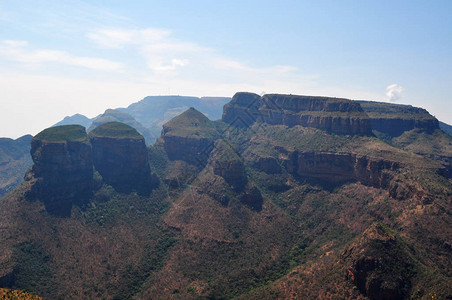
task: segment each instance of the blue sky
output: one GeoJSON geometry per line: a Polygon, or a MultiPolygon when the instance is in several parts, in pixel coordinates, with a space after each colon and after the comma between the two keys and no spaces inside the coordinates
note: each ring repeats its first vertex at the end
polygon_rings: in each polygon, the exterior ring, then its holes
{"type": "Polygon", "coordinates": [[[79,113],[92,117],[109,108],[124,107],[149,95],[231,96],[238,91],[319,95],[395,102],[423,107],[442,121],[452,124],[452,17],[452,1],[178,1],[20,1],[0,0],[0,136],[15,138],[27,133],[34,134],[67,116],[79,113]]]}

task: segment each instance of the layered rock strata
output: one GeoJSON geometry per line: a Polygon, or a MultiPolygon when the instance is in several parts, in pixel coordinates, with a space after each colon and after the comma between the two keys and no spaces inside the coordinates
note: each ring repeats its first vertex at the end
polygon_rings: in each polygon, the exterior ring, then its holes
{"type": "Polygon", "coordinates": [[[235,126],[244,127],[248,127],[257,121],[274,125],[285,125],[291,127],[298,125],[316,128],[329,132],[338,134],[363,135],[371,135],[371,127],[369,119],[358,103],[347,99],[337,98],[305,96],[270,94],[261,97],[255,94],[239,92],[235,94],[231,102],[224,106],[222,121],[235,126]]]}

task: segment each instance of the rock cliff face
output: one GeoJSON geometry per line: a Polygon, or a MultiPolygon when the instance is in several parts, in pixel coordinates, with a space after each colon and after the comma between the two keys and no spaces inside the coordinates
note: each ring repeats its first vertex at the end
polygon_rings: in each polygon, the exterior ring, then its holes
{"type": "Polygon", "coordinates": [[[329,132],[338,134],[363,135],[371,135],[371,127],[369,119],[358,103],[347,99],[322,97],[269,94],[261,97],[255,94],[249,93],[236,93],[231,102],[224,106],[222,121],[235,126],[248,127],[257,121],[267,123],[273,125],[286,125],[290,127],[298,125],[316,128],[329,132]]]}
{"type": "Polygon", "coordinates": [[[50,213],[65,216],[70,215],[70,211],[73,203],[83,201],[86,196],[90,194],[92,187],[93,171],[91,145],[89,143],[84,127],[77,125],[66,125],[46,129],[34,137],[31,142],[31,154],[34,164],[30,171],[25,178],[29,180],[35,180],[30,196],[42,200],[50,213]]]}
{"type": "Polygon", "coordinates": [[[180,115],[174,118],[163,126],[162,134],[157,143],[162,144],[170,160],[182,160],[194,165],[203,166],[207,163],[208,158],[214,146],[215,141],[219,135],[215,127],[214,123],[194,108],[191,108],[180,115]]]}
{"type": "Polygon", "coordinates": [[[286,169],[291,173],[299,176],[317,178],[332,183],[341,183],[349,181],[359,181],[364,184],[376,187],[386,187],[392,177],[388,171],[396,171],[401,165],[397,162],[369,157],[350,153],[314,152],[306,152],[302,153],[295,151],[289,156],[289,160],[285,162],[286,169]]]}
{"type": "Polygon", "coordinates": [[[110,184],[117,190],[123,192],[137,191],[141,193],[148,193],[155,183],[151,176],[148,154],[143,137],[133,128],[125,124],[117,122],[110,122],[101,125],[89,133],[93,151],[93,162],[96,169],[101,175],[106,183],[110,184]]]}
{"type": "Polygon", "coordinates": [[[417,128],[425,130],[427,132],[432,133],[435,129],[439,129],[439,123],[437,119],[431,115],[425,109],[409,106],[411,105],[402,105],[385,103],[368,101],[357,101],[369,116],[372,129],[390,135],[388,136],[395,137],[399,136],[404,132],[417,128]]]}

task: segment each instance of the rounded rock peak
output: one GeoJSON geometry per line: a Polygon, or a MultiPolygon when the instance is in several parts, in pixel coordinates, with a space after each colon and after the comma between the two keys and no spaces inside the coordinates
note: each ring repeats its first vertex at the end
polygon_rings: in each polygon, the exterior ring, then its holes
{"type": "Polygon", "coordinates": [[[90,132],[89,136],[96,137],[103,137],[120,138],[143,139],[143,136],[134,128],[126,124],[119,122],[110,122],[102,124],[90,132]]]}
{"type": "Polygon", "coordinates": [[[237,92],[233,97],[231,101],[231,103],[233,103],[239,105],[245,106],[253,104],[255,102],[259,101],[259,100],[261,97],[257,94],[249,92],[237,92]]]}

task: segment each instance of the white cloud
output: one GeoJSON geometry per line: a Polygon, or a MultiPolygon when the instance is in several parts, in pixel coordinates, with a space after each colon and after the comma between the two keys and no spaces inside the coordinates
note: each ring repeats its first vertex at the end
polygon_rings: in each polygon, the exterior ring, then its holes
{"type": "Polygon", "coordinates": [[[157,41],[159,41],[170,35],[171,31],[160,29],[149,28],[141,30],[115,29],[101,29],[87,34],[87,37],[95,42],[99,45],[106,48],[122,48],[127,45],[143,45],[157,41]]]}
{"type": "Polygon", "coordinates": [[[397,84],[392,84],[386,87],[386,95],[389,101],[394,102],[395,102],[401,98],[403,93],[404,89],[403,87],[397,84]]]}
{"type": "Polygon", "coordinates": [[[28,42],[24,41],[4,40],[0,45],[0,55],[11,60],[23,63],[40,65],[46,63],[58,63],[86,68],[95,70],[108,71],[120,71],[124,68],[123,64],[102,58],[88,57],[74,56],[64,51],[52,50],[47,49],[39,50],[27,50],[28,42]]]}
{"type": "Polygon", "coordinates": [[[6,46],[15,47],[23,47],[28,46],[28,42],[27,41],[17,40],[4,40],[3,42],[6,46]]]}

